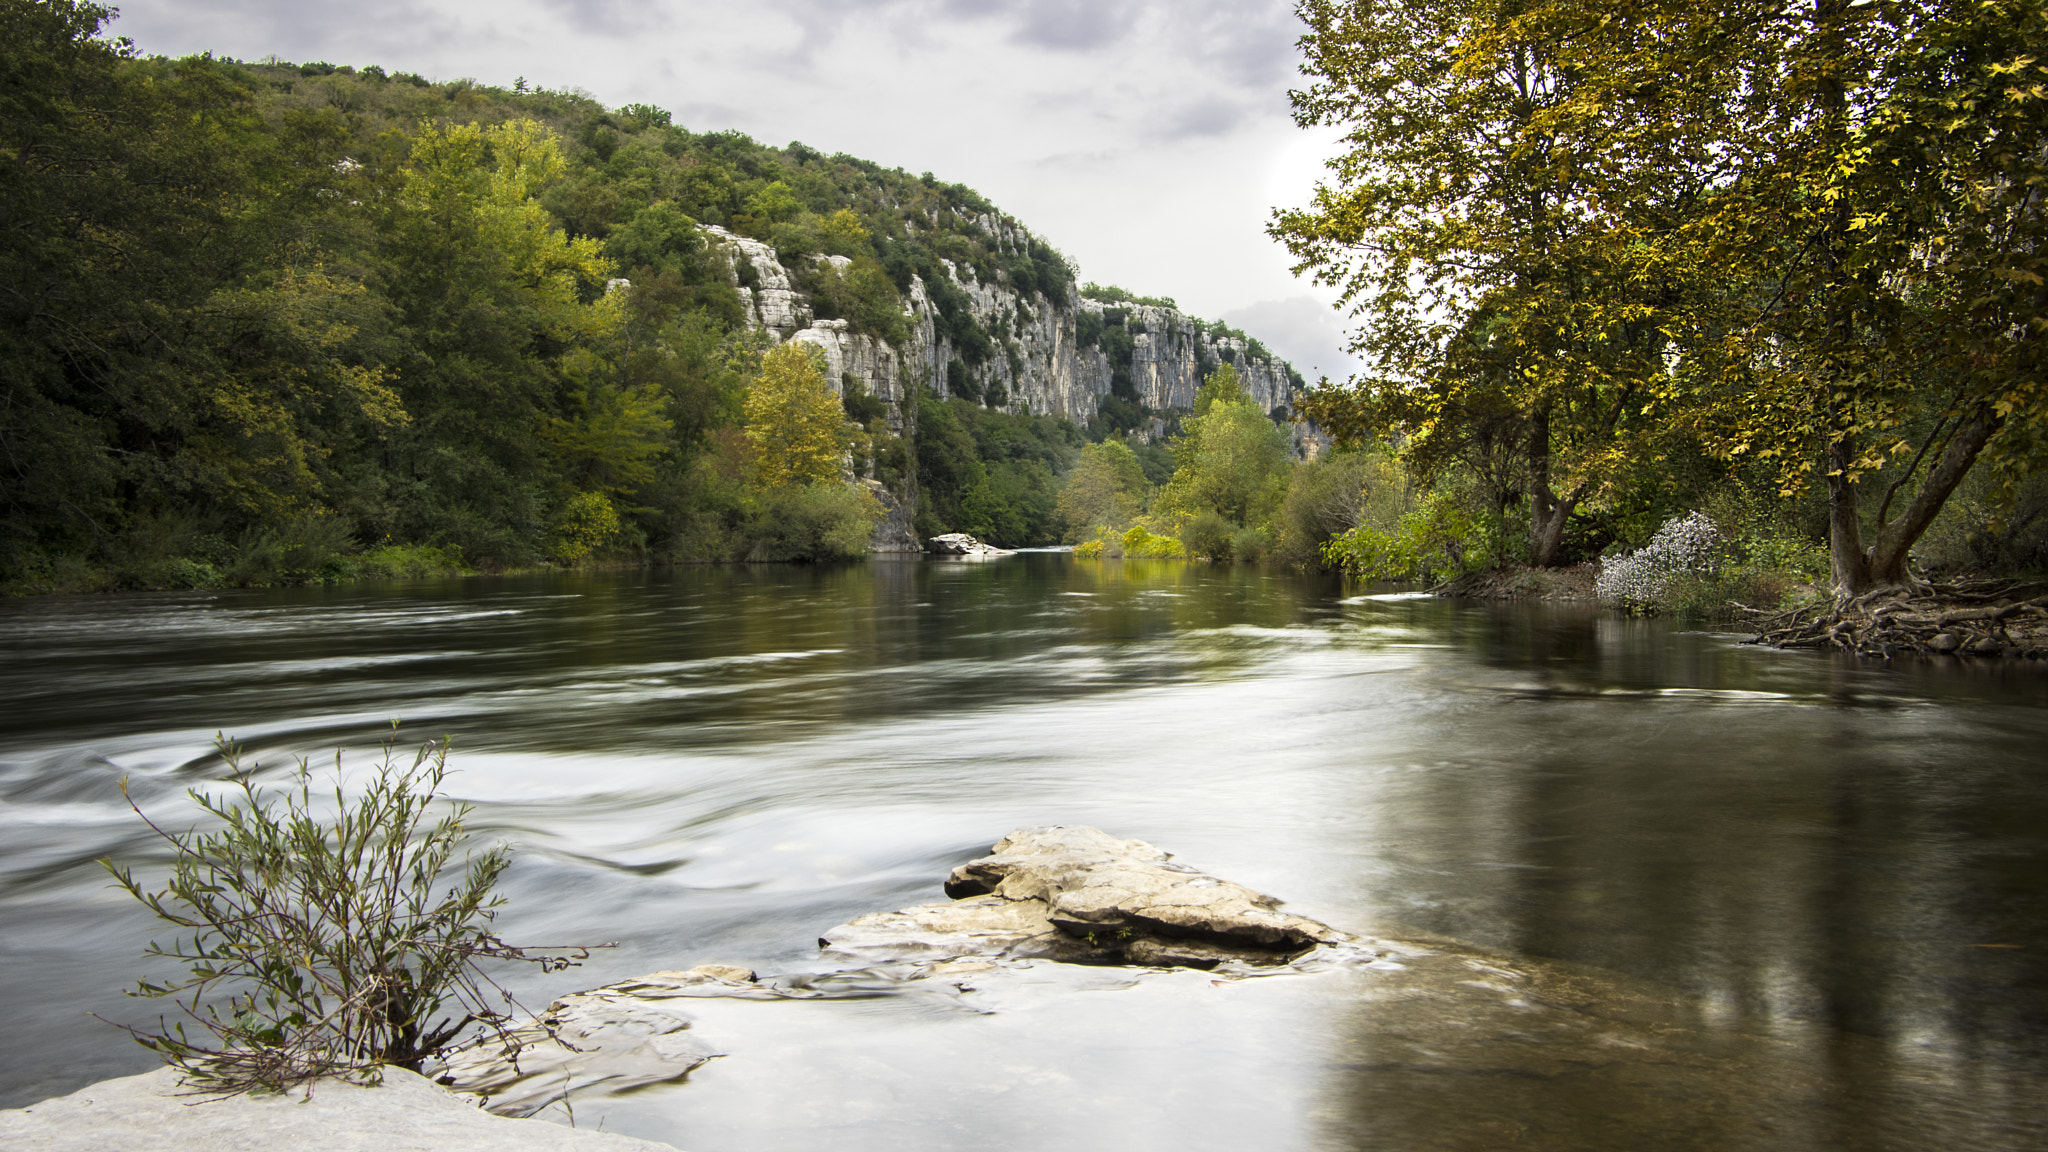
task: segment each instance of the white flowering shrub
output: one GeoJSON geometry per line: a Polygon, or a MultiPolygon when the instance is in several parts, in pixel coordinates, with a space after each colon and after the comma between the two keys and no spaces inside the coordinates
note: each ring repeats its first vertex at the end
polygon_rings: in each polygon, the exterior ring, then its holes
{"type": "Polygon", "coordinates": [[[1685,576],[1712,576],[1718,574],[1728,544],[1711,519],[1699,511],[1665,522],[1645,547],[1633,553],[1606,561],[1596,582],[1596,592],[1602,603],[1635,610],[1653,609],[1676,577],[1685,576]]]}

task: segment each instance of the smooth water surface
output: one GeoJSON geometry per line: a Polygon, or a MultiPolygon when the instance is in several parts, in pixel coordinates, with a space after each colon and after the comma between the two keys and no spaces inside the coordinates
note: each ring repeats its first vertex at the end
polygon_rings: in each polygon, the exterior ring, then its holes
{"type": "Polygon", "coordinates": [[[1114,1144],[1142,1148],[2034,1148],[2048,1142],[2048,682],[2036,667],[1849,663],[1582,610],[1375,596],[1253,569],[1031,554],[990,563],[879,561],[852,568],[728,568],[300,591],[49,599],[0,604],[0,946],[12,1043],[0,1047],[0,1106],[15,1106],[153,1061],[89,1012],[140,1022],[154,1012],[121,996],[153,931],[93,862],[104,855],[159,869],[163,856],[119,797],[118,781],[159,820],[190,823],[183,789],[221,777],[215,732],[238,739],[283,779],[290,757],[345,746],[353,773],[394,716],[411,736],[455,734],[453,792],[478,806],[478,827],[517,846],[504,935],[525,942],[621,941],[577,971],[517,982],[530,1002],[640,972],[722,961],[777,973],[817,967],[817,934],[860,913],[937,899],[945,872],[1019,825],[1079,822],[1158,844],[1194,866],[1285,898],[1291,909],[1355,931],[1435,933],[1545,967],[1547,1028],[1598,1017],[1638,1031],[1571,1042],[1512,1021],[1446,1040],[1447,1020],[1347,977],[1280,977],[1225,986],[1194,972],[1134,983],[1102,970],[1046,971],[970,1012],[911,997],[819,1005],[705,1002],[699,1030],[734,1043],[687,1082],[624,1098],[603,1123],[698,1152],[1114,1144]]]}

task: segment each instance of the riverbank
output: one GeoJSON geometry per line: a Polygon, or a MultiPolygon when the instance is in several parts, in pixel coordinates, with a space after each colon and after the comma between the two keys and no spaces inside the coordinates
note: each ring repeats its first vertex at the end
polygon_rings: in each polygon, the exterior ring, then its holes
{"type": "MultiPolygon", "coordinates": [[[[1735,624],[1756,633],[1753,642],[1781,648],[1829,649],[1886,659],[1902,655],[2048,659],[2048,582],[1969,579],[1879,590],[1845,600],[1787,576],[1784,580],[1753,582],[1763,594],[1736,599],[1725,594],[1746,591],[1717,583],[1705,596],[1696,588],[1680,589],[1665,613],[1676,618],[1735,624]]],[[[1466,574],[1429,590],[1437,596],[1484,600],[1596,604],[1600,564],[1593,562],[1557,569],[1511,567],[1466,574]]]]}
{"type": "Polygon", "coordinates": [[[1597,599],[1595,586],[1602,566],[1596,561],[1562,568],[1546,569],[1518,566],[1497,568],[1465,574],[1429,590],[1434,594],[1447,597],[1505,601],[1540,601],[1570,603],[1594,603],[1597,599]]]}

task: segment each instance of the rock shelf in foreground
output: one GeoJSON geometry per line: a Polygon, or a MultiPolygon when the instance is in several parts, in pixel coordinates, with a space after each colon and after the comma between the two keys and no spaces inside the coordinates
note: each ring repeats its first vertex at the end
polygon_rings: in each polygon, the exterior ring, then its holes
{"type": "Polygon", "coordinates": [[[666,1150],[666,1145],[521,1120],[578,1093],[608,1095],[681,1079],[722,1052],[699,1036],[680,1006],[692,999],[813,1000],[912,994],[956,1000],[974,987],[959,981],[1040,960],[1255,973],[1338,964],[1376,965],[1376,944],[1279,909],[1279,900],[1180,864],[1151,844],[1080,826],[1043,826],[1012,831],[985,856],[955,868],[944,886],[951,901],[862,916],[827,932],[819,943],[827,959],[849,962],[835,970],[761,979],[745,968],[722,965],[658,972],[560,998],[525,1026],[454,1051],[424,1078],[392,1069],[377,1090],[323,1080],[310,1095],[246,1096],[193,1107],[170,1069],[95,1085],[67,1097],[0,1114],[0,1148],[33,1152],[469,1152],[666,1150]]]}
{"type": "Polygon", "coordinates": [[[181,1088],[176,1070],[166,1067],[141,1075],[113,1079],[21,1109],[0,1110],[0,1147],[12,1152],[472,1152],[676,1152],[670,1146],[613,1134],[573,1130],[556,1124],[496,1117],[439,1089],[417,1074],[387,1068],[382,1085],[371,1089],[328,1079],[283,1095],[244,1095],[210,1102],[181,1088]]]}

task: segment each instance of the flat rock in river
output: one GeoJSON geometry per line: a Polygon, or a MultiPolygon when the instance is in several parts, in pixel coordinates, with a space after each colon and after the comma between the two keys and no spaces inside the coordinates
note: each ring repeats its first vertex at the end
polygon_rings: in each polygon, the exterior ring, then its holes
{"type": "Polygon", "coordinates": [[[1017,830],[996,844],[990,855],[955,868],[945,886],[955,901],[863,916],[826,933],[819,943],[829,952],[867,959],[925,959],[974,955],[1207,968],[1227,961],[1282,965],[1321,945],[1351,942],[1352,937],[1320,922],[1279,911],[1279,900],[1171,861],[1170,854],[1142,841],[1120,839],[1088,826],[1046,826],[1017,830]]]}

